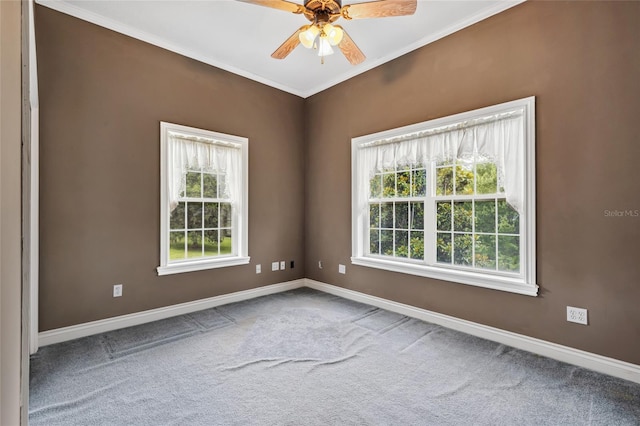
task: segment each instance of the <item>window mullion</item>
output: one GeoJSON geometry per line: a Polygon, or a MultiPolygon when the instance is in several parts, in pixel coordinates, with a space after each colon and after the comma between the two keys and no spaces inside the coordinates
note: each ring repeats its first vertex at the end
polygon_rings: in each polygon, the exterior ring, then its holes
{"type": "Polygon", "coordinates": [[[482,194],[477,196],[471,195],[459,195],[441,196],[443,195],[433,197],[435,201],[466,201],[477,200],[479,201],[492,199],[496,197],[496,194],[482,194]]]}
{"type": "Polygon", "coordinates": [[[424,221],[423,225],[424,237],[424,242],[425,246],[424,251],[424,262],[429,265],[434,265],[436,260],[437,240],[436,238],[437,234],[436,229],[437,225],[437,221],[434,195],[436,191],[436,173],[435,162],[430,162],[424,166],[426,166],[430,177],[423,200],[423,211],[424,221]]]}
{"type": "Polygon", "coordinates": [[[201,256],[204,257],[205,255],[205,240],[204,236],[205,218],[204,192],[204,176],[203,169],[204,168],[200,167],[200,195],[201,201],[200,199],[201,211],[201,227],[200,231],[201,237],[201,256]]]}
{"type": "Polygon", "coordinates": [[[381,254],[382,235],[381,231],[382,225],[381,227],[382,209],[382,203],[378,203],[378,221],[377,225],[378,241],[378,249],[377,254],[381,254]]]}
{"type": "Polygon", "coordinates": [[[391,225],[392,247],[392,256],[396,258],[396,200],[398,197],[399,192],[398,189],[398,168],[396,158],[394,161],[394,196],[392,200],[390,200],[392,204],[392,221],[391,225]]]}
{"type": "MultiPolygon", "coordinates": [[[[188,203],[185,198],[184,205],[185,203],[184,214],[184,245],[183,250],[184,258],[187,258],[188,254],[188,221],[187,223],[188,216],[187,211],[188,213],[188,203]]],[[[186,185],[185,187],[185,196],[186,194],[186,185]]],[[[185,175],[186,177],[186,172],[185,175]]]]}
{"type": "Polygon", "coordinates": [[[495,205],[495,270],[499,270],[498,259],[498,255],[499,251],[498,247],[499,241],[498,235],[499,237],[498,222],[499,224],[498,218],[499,214],[498,213],[498,198],[494,199],[495,205]]]}
{"type": "MultiPolygon", "coordinates": [[[[471,253],[472,254],[471,263],[472,267],[475,267],[475,254],[476,244],[475,224],[476,220],[475,219],[475,200],[473,200],[472,203],[472,211],[471,222],[472,220],[471,227],[472,228],[471,235],[471,240],[472,238],[471,245],[472,248],[471,253]]],[[[476,179],[474,174],[474,183],[476,179]]],[[[474,184],[474,193],[475,191],[475,182],[474,184]]],[[[475,171],[475,166],[474,169],[475,171]]]]}

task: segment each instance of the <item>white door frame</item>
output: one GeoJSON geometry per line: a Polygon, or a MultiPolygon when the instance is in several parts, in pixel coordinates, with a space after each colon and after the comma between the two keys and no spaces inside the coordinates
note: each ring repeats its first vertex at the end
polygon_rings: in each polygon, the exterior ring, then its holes
{"type": "Polygon", "coordinates": [[[29,346],[29,354],[35,353],[38,349],[38,306],[39,260],[39,107],[34,20],[34,0],[29,0],[23,3],[23,110],[23,146],[22,177],[23,181],[22,190],[23,204],[23,292],[24,296],[23,311],[23,317],[26,323],[23,329],[27,331],[29,346]]]}
{"type": "Polygon", "coordinates": [[[22,172],[22,227],[21,231],[22,241],[22,299],[21,320],[22,324],[21,343],[21,409],[20,420],[22,425],[28,425],[29,409],[29,385],[30,355],[38,351],[38,325],[39,255],[39,108],[34,20],[34,0],[22,1],[21,44],[22,68],[22,158],[21,164],[22,172]]]}

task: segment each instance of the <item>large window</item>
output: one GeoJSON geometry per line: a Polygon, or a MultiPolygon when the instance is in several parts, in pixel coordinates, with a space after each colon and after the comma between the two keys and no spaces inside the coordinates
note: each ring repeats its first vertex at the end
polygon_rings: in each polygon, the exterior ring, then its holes
{"type": "Polygon", "coordinates": [[[247,177],[248,140],[244,138],[162,122],[161,130],[161,264],[157,269],[160,275],[244,264],[249,262],[247,251],[247,177]]]}
{"type": "Polygon", "coordinates": [[[534,98],[524,99],[376,134],[356,138],[352,141],[353,213],[353,264],[361,265],[532,295],[538,294],[535,279],[535,221],[534,98]]]}

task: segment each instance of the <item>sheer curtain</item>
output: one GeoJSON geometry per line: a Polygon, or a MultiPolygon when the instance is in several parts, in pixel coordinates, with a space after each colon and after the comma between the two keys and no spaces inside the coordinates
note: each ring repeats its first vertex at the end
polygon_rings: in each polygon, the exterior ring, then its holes
{"type": "Polygon", "coordinates": [[[375,174],[399,166],[445,161],[454,163],[458,160],[482,159],[496,164],[499,186],[504,188],[507,202],[518,212],[522,212],[524,192],[524,117],[520,110],[467,121],[448,126],[403,136],[366,143],[360,146],[357,152],[357,164],[360,171],[358,178],[358,190],[360,194],[368,194],[369,179],[375,174]]]}
{"type": "Polygon", "coordinates": [[[173,211],[178,204],[180,194],[184,193],[186,187],[185,174],[188,169],[198,170],[202,169],[209,172],[222,174],[226,176],[226,185],[222,188],[223,192],[219,197],[229,199],[234,209],[241,209],[242,176],[241,171],[241,147],[225,142],[206,141],[199,138],[193,138],[169,132],[168,141],[168,194],[170,211],[173,211]]]}

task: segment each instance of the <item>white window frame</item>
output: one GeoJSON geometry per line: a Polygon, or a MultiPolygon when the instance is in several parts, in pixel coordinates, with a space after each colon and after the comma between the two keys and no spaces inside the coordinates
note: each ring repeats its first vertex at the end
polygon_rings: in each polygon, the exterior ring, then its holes
{"type": "MultiPolygon", "coordinates": [[[[536,281],[536,262],[535,147],[535,96],[521,99],[390,130],[352,138],[352,264],[476,286],[527,295],[536,296],[538,292],[536,281]],[[361,173],[368,173],[368,170],[360,170],[357,160],[359,147],[372,142],[394,138],[457,124],[470,120],[508,112],[520,109],[523,113],[524,133],[524,146],[521,152],[524,156],[524,190],[522,211],[520,215],[520,273],[502,273],[498,271],[488,271],[461,269],[447,265],[440,266],[427,251],[434,249],[428,247],[427,233],[435,231],[435,224],[431,224],[434,214],[425,204],[424,217],[425,247],[424,262],[372,255],[368,255],[369,221],[369,211],[358,210],[368,198],[368,194],[358,194],[358,180],[361,173]]],[[[434,191],[434,173],[429,178],[427,191],[434,191]]],[[[389,202],[395,201],[389,197],[389,202]]]]}
{"type": "Polygon", "coordinates": [[[161,181],[160,188],[160,266],[156,268],[158,275],[166,275],[248,264],[250,260],[248,253],[248,138],[220,133],[166,122],[160,122],[160,151],[161,155],[160,170],[161,181]],[[174,132],[205,139],[215,144],[237,146],[241,151],[241,172],[242,188],[240,196],[242,197],[241,209],[234,216],[232,223],[232,242],[237,245],[235,254],[230,255],[174,261],[169,262],[169,222],[170,218],[168,186],[169,186],[167,169],[169,161],[168,141],[170,132],[174,132]]]}

